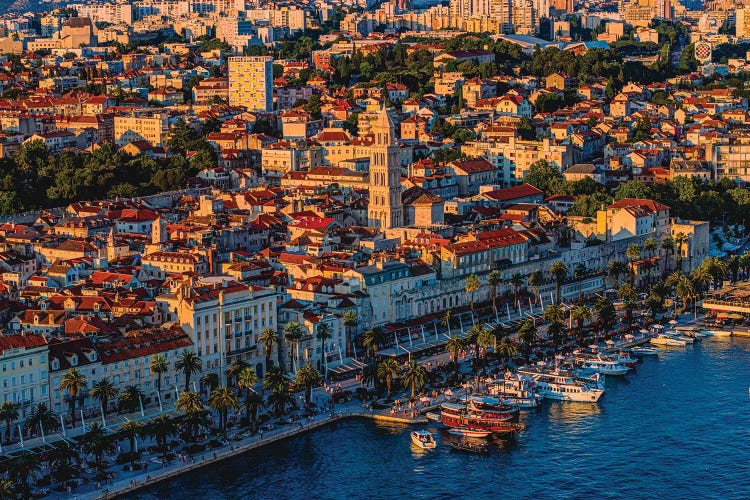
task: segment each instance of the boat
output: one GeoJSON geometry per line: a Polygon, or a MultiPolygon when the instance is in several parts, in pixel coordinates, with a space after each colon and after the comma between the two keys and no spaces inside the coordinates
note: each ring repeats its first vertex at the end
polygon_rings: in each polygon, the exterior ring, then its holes
{"type": "Polygon", "coordinates": [[[641,347],[635,347],[630,350],[632,355],[639,356],[648,356],[657,355],[662,351],[657,348],[641,347]]]}
{"type": "Polygon", "coordinates": [[[484,438],[490,435],[492,432],[479,429],[474,429],[463,427],[456,428],[452,428],[447,431],[451,434],[465,437],[478,438],[484,438]]]}
{"type": "Polygon", "coordinates": [[[615,361],[618,363],[631,369],[636,367],[638,360],[631,357],[630,352],[626,351],[621,351],[615,361]]]}
{"type": "Polygon", "coordinates": [[[709,329],[711,330],[706,330],[706,332],[715,337],[724,338],[732,336],[733,333],[732,330],[718,329],[709,329]]]}
{"type": "Polygon", "coordinates": [[[498,397],[504,405],[525,409],[537,407],[542,398],[537,394],[534,386],[534,382],[520,377],[508,371],[502,379],[496,380],[486,386],[491,396],[498,397]]]}
{"type": "Polygon", "coordinates": [[[518,369],[518,374],[535,382],[536,392],[545,398],[562,401],[596,403],[604,393],[603,379],[598,373],[586,380],[582,380],[572,373],[556,369],[548,370],[541,368],[527,367],[518,369]]]}
{"type": "Polygon", "coordinates": [[[687,342],[683,339],[679,339],[673,336],[666,334],[659,334],[650,340],[652,345],[667,346],[686,346],[687,342]]]}
{"type": "Polygon", "coordinates": [[[522,428],[517,422],[519,409],[503,405],[498,399],[486,397],[480,398],[474,397],[463,403],[443,403],[440,407],[440,422],[450,428],[467,428],[488,431],[501,434],[512,433],[522,428]]]}
{"type": "Polygon", "coordinates": [[[418,447],[424,449],[434,449],[437,445],[432,434],[430,432],[421,430],[417,430],[410,433],[412,443],[418,447]]]}
{"type": "Polygon", "coordinates": [[[447,444],[455,450],[476,453],[481,454],[485,454],[489,451],[487,447],[483,445],[474,443],[460,441],[458,442],[451,441],[447,444]]]}
{"type": "Polygon", "coordinates": [[[590,372],[598,373],[602,375],[616,376],[620,376],[624,375],[630,371],[629,367],[621,365],[616,361],[605,359],[600,357],[597,359],[583,359],[582,366],[583,370],[590,372]]]}

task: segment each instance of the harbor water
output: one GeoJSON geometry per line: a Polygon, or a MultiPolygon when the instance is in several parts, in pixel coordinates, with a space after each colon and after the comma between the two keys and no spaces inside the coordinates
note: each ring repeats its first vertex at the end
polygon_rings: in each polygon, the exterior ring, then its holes
{"type": "Polygon", "coordinates": [[[381,426],[369,421],[347,420],[249,453],[242,456],[133,494],[129,498],[153,499],[184,498],[229,499],[302,499],[481,498],[558,499],[603,498],[750,498],[747,468],[750,463],[750,339],[709,339],[686,348],[668,349],[657,357],[648,357],[624,378],[607,377],[607,392],[598,405],[546,402],[521,417],[527,428],[510,442],[490,441],[491,453],[482,456],[453,451],[445,442],[456,438],[433,424],[425,426],[436,434],[438,449],[423,452],[411,447],[408,427],[381,426]]]}

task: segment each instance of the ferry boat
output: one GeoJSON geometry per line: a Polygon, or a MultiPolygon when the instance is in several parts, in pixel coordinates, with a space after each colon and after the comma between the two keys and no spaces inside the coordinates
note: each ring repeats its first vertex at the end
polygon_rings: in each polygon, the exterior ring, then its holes
{"type": "Polygon", "coordinates": [[[424,449],[435,449],[437,445],[432,434],[427,431],[423,431],[417,430],[410,433],[412,443],[418,447],[424,449]]]}
{"type": "Polygon", "coordinates": [[[564,401],[596,403],[604,393],[603,381],[598,373],[588,380],[581,380],[573,374],[558,370],[548,370],[529,368],[518,369],[519,376],[527,377],[535,382],[537,392],[545,398],[564,401]]]}
{"type": "Polygon", "coordinates": [[[518,418],[518,408],[509,407],[504,405],[498,400],[494,398],[482,398],[484,402],[477,401],[481,398],[473,398],[464,403],[443,403],[440,408],[440,413],[436,419],[434,415],[427,415],[428,417],[438,421],[450,428],[466,428],[482,430],[500,434],[511,433],[521,429],[521,425],[517,424],[518,418]]]}
{"type": "Polygon", "coordinates": [[[659,334],[650,340],[651,344],[655,345],[664,346],[681,346],[683,347],[687,345],[686,341],[667,334],[659,334]]]}
{"type": "Polygon", "coordinates": [[[473,429],[465,427],[459,427],[457,428],[452,428],[448,430],[450,434],[473,438],[485,438],[491,434],[491,432],[479,429],[473,429]]]}

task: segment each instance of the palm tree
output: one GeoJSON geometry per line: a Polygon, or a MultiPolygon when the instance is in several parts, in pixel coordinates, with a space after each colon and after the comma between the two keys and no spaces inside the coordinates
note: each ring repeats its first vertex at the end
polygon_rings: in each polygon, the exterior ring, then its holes
{"type": "Polygon", "coordinates": [[[278,416],[284,415],[287,407],[294,404],[295,400],[289,389],[288,384],[279,384],[273,388],[268,398],[268,405],[273,408],[274,413],[278,416]]]}
{"type": "Polygon", "coordinates": [[[150,372],[157,374],[157,393],[160,400],[161,398],[162,375],[168,372],[169,368],[168,363],[165,357],[161,354],[157,354],[152,356],[149,364],[150,372]]]}
{"type": "Polygon", "coordinates": [[[611,301],[605,297],[600,297],[594,304],[594,308],[601,328],[606,331],[610,329],[615,324],[616,310],[611,301]]]}
{"type": "Polygon", "coordinates": [[[497,270],[492,270],[488,275],[487,279],[487,283],[491,290],[492,296],[493,311],[497,314],[496,300],[497,296],[497,287],[503,282],[503,278],[501,273],[497,270]]]}
{"type": "Polygon", "coordinates": [[[349,310],[343,314],[343,323],[347,330],[347,354],[351,354],[353,351],[352,347],[353,345],[353,337],[354,339],[353,329],[359,325],[359,319],[356,312],[353,310],[349,310]]]}
{"type": "Polygon", "coordinates": [[[518,301],[518,296],[521,288],[524,284],[523,276],[519,273],[515,273],[509,278],[508,282],[513,289],[514,295],[514,302],[517,303],[518,301]]]}
{"type": "Polygon", "coordinates": [[[208,389],[209,395],[216,388],[220,385],[219,378],[218,374],[210,372],[201,377],[200,382],[201,387],[204,387],[208,389]]]}
{"type": "Polygon", "coordinates": [[[516,346],[509,338],[505,338],[498,344],[497,351],[497,355],[504,359],[507,363],[511,359],[518,355],[518,351],[516,346]]]}
{"type": "Polygon", "coordinates": [[[735,255],[731,256],[726,262],[726,266],[728,273],[731,273],[732,279],[732,283],[736,283],[740,269],[740,262],[739,258],[735,255]]]}
{"type": "Polygon", "coordinates": [[[22,451],[11,458],[7,465],[8,476],[21,488],[22,496],[24,500],[28,500],[30,496],[29,479],[33,479],[39,476],[41,472],[40,454],[27,451],[22,451]]]}
{"type": "Polygon", "coordinates": [[[570,313],[572,320],[576,321],[579,332],[583,330],[584,323],[592,318],[592,313],[590,308],[582,304],[579,304],[572,308],[570,313]]]}
{"type": "Polygon", "coordinates": [[[103,412],[105,416],[108,410],[108,407],[110,400],[116,397],[118,393],[112,382],[107,379],[101,379],[95,383],[90,392],[91,396],[100,403],[103,412]]]}
{"type": "Polygon", "coordinates": [[[633,312],[636,306],[635,300],[637,295],[635,288],[631,284],[623,283],[618,290],[617,294],[619,299],[623,300],[626,313],[626,319],[629,328],[632,327],[633,312]]]}
{"type": "MultiPolygon", "coordinates": [[[[148,436],[153,438],[157,445],[157,448],[162,451],[163,459],[166,459],[167,449],[167,442],[170,437],[174,436],[179,432],[174,418],[167,414],[162,414],[149,421],[145,428],[145,434],[148,436]]],[[[188,394],[186,392],[182,394],[188,394]]]]}
{"type": "Polygon", "coordinates": [[[496,339],[490,330],[483,328],[478,334],[476,339],[476,343],[479,349],[481,359],[482,363],[482,368],[486,366],[487,349],[494,344],[496,339]]]}
{"type": "Polygon", "coordinates": [[[451,328],[452,318],[452,314],[451,310],[447,310],[443,315],[440,320],[441,327],[442,326],[443,326],[447,328],[449,336],[450,335],[452,335],[451,328]]]}
{"type": "Polygon", "coordinates": [[[530,354],[532,345],[535,341],[537,336],[536,328],[531,320],[526,320],[522,322],[517,334],[518,340],[524,344],[524,349],[527,356],[530,354]]]}
{"type": "Polygon", "coordinates": [[[324,370],[327,366],[326,342],[332,338],[332,328],[329,324],[325,323],[320,323],[317,327],[317,331],[316,335],[317,339],[321,341],[322,352],[323,366],[324,370]]]}
{"type": "Polygon", "coordinates": [[[387,396],[389,400],[391,397],[391,389],[393,380],[401,375],[401,368],[394,358],[388,358],[379,363],[377,373],[378,378],[385,383],[387,390],[387,396]]]}
{"type": "Polygon", "coordinates": [[[189,391],[190,381],[191,376],[202,371],[202,364],[201,360],[196,353],[190,350],[183,350],[178,359],[175,366],[177,370],[182,371],[185,377],[185,392],[189,391]]]}
{"type": "Polygon", "coordinates": [[[649,256],[653,257],[655,256],[655,252],[658,248],[658,244],[655,238],[649,237],[644,241],[643,246],[644,250],[648,253],[649,256]]]}
{"type": "Polygon", "coordinates": [[[564,323],[557,321],[552,321],[547,327],[547,333],[551,340],[554,345],[560,345],[564,334],[566,330],[564,323]]]}
{"type": "MultiPolygon", "coordinates": [[[[258,342],[262,343],[264,347],[265,365],[266,372],[271,366],[271,356],[274,345],[279,345],[280,341],[276,330],[272,328],[266,328],[261,331],[258,340],[258,342]]],[[[281,348],[277,352],[277,361],[281,367],[281,348]]]]}
{"type": "Polygon", "coordinates": [[[199,425],[201,420],[201,415],[205,410],[202,399],[199,394],[185,390],[178,398],[176,404],[176,408],[184,413],[185,419],[184,436],[188,438],[187,440],[193,441],[197,438],[199,425]]]}
{"type": "Polygon", "coordinates": [[[233,361],[227,370],[227,385],[231,386],[236,384],[236,380],[239,373],[245,368],[249,366],[246,362],[240,359],[235,359],[237,360],[233,361]]]}
{"type": "Polygon", "coordinates": [[[35,434],[38,432],[46,434],[55,430],[59,427],[59,416],[50,410],[46,403],[39,403],[33,407],[24,425],[24,429],[31,434],[35,434]]]}
{"type": "Polygon", "coordinates": [[[106,430],[100,421],[93,421],[89,427],[89,431],[85,433],[82,439],[82,443],[94,456],[97,469],[103,470],[102,458],[105,453],[114,451],[115,445],[112,436],[108,435],[106,430]]]}
{"type": "Polygon", "coordinates": [[[550,304],[544,311],[542,317],[543,321],[554,322],[563,322],[565,317],[565,311],[561,305],[555,304],[550,304]]]}
{"type": "Polygon", "coordinates": [[[427,376],[427,370],[420,364],[416,361],[411,361],[403,374],[404,383],[410,386],[411,390],[411,398],[414,399],[416,390],[420,390],[426,384],[427,376]]]}
{"type": "MultiPolygon", "coordinates": [[[[666,236],[661,242],[661,249],[666,252],[667,256],[671,256],[675,250],[675,244],[674,239],[670,236],[666,236]]],[[[669,264],[666,258],[665,261],[662,273],[665,277],[669,269],[669,264]]]]}
{"type": "Polygon", "coordinates": [[[19,415],[18,410],[15,404],[10,401],[6,401],[0,405],[0,420],[6,423],[6,441],[10,441],[11,435],[11,427],[13,422],[17,419],[19,415]]]}
{"type": "Polygon", "coordinates": [[[641,257],[641,248],[638,244],[634,243],[627,247],[625,254],[629,261],[630,270],[631,284],[635,284],[635,278],[636,270],[635,261],[641,257]]]}
{"type": "Polygon", "coordinates": [[[477,324],[471,327],[466,338],[466,344],[476,344],[478,338],[485,330],[483,326],[477,324]]]}
{"type": "Polygon", "coordinates": [[[258,411],[263,406],[264,400],[258,393],[249,390],[241,407],[246,411],[246,418],[251,422],[251,428],[253,432],[256,430],[258,411]]]}
{"type": "Polygon", "coordinates": [[[750,274],[750,252],[745,252],[739,258],[739,263],[743,273],[745,279],[747,279],[750,274]]]}
{"type": "Polygon", "coordinates": [[[684,244],[688,241],[687,236],[681,232],[674,236],[674,241],[676,261],[676,266],[677,270],[682,270],[682,263],[683,257],[682,252],[684,244]]]}
{"type": "Polygon", "coordinates": [[[230,388],[226,387],[219,387],[211,392],[208,402],[210,407],[219,413],[220,427],[220,432],[226,432],[226,424],[229,410],[232,409],[238,410],[239,404],[236,396],[230,388]]]}
{"type": "Polygon", "coordinates": [[[124,409],[128,412],[133,412],[140,407],[142,394],[138,386],[130,385],[120,392],[119,397],[118,406],[121,413],[124,409]]]}
{"type": "Polygon", "coordinates": [[[237,376],[237,385],[240,390],[251,390],[254,385],[258,383],[258,378],[255,372],[252,367],[246,366],[237,376]]]}
{"type": "Polygon", "coordinates": [[[274,366],[269,369],[266,374],[263,380],[263,390],[270,390],[281,384],[286,384],[288,382],[281,368],[274,366]]]}
{"type": "MultiPolygon", "coordinates": [[[[52,467],[52,477],[56,480],[62,482],[73,478],[79,475],[78,463],[80,459],[79,454],[78,447],[64,440],[55,443],[53,447],[49,451],[48,456],[48,460],[52,467]]],[[[0,498],[4,498],[1,494],[0,498]]]]}
{"type": "Polygon", "coordinates": [[[128,420],[120,426],[118,430],[118,434],[122,437],[128,439],[130,445],[129,450],[132,455],[135,451],[135,441],[138,435],[142,433],[144,429],[143,425],[139,421],[135,420],[128,420]]]}
{"type": "Polygon", "coordinates": [[[299,363],[299,353],[298,351],[299,343],[303,336],[303,328],[297,321],[291,321],[284,327],[284,337],[290,347],[290,351],[292,352],[292,362],[290,365],[290,371],[295,373],[295,361],[299,363]]]}
{"type": "Polygon", "coordinates": [[[550,266],[550,272],[555,280],[556,286],[556,298],[555,302],[560,303],[562,298],[561,297],[561,289],[562,281],[567,277],[568,273],[568,269],[563,262],[557,261],[550,266]]]}
{"type": "Polygon", "coordinates": [[[384,346],[388,338],[384,330],[379,327],[375,327],[367,331],[366,330],[362,336],[362,345],[370,351],[376,354],[380,348],[384,346]]]}
{"type": "Polygon", "coordinates": [[[472,314],[473,317],[474,305],[474,300],[475,292],[481,288],[481,282],[476,274],[471,274],[466,278],[465,283],[465,290],[470,296],[470,302],[472,314]]]}
{"type": "Polygon", "coordinates": [[[539,298],[539,289],[545,282],[544,275],[542,271],[537,269],[531,273],[528,280],[528,284],[534,288],[534,303],[537,303],[539,298]]]}
{"type": "Polygon", "coordinates": [[[465,347],[464,340],[458,337],[451,336],[448,340],[446,344],[446,350],[450,355],[453,363],[457,371],[458,367],[458,357],[459,353],[463,351],[465,347]]]}
{"type": "Polygon", "coordinates": [[[296,373],[295,380],[296,385],[304,388],[305,404],[309,408],[312,388],[321,381],[321,374],[314,368],[310,362],[308,362],[296,373]]]}
{"type": "Polygon", "coordinates": [[[675,294],[683,300],[683,307],[687,307],[688,300],[696,295],[696,288],[693,281],[687,276],[680,271],[675,271],[668,278],[667,283],[674,288],[675,294]]]}
{"type": "Polygon", "coordinates": [[[68,393],[71,410],[71,417],[72,425],[75,426],[75,401],[86,387],[87,381],[85,376],[76,368],[72,368],[65,373],[60,382],[59,390],[68,393]]]}
{"type": "Polygon", "coordinates": [[[614,287],[618,287],[620,277],[628,273],[628,267],[622,262],[618,260],[611,260],[607,265],[607,275],[613,279],[613,283],[614,287]]]}

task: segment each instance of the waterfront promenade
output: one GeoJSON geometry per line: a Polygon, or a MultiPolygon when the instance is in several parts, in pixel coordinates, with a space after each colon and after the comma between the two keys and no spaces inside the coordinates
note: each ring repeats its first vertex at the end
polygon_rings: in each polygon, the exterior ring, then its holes
{"type": "MultiPolygon", "coordinates": [[[[307,432],[322,426],[330,424],[342,419],[359,418],[368,419],[389,424],[405,425],[426,424],[428,419],[420,415],[447,400],[441,396],[431,405],[417,409],[419,416],[412,418],[406,416],[390,415],[388,410],[368,411],[362,410],[358,401],[353,401],[334,413],[316,415],[297,423],[264,431],[235,440],[231,440],[224,446],[197,454],[187,461],[176,460],[170,464],[156,463],[147,470],[118,473],[118,478],[107,484],[103,484],[98,489],[92,482],[87,485],[90,489],[82,488],[73,498],[84,500],[113,498],[195,470],[210,464],[218,462],[269,444],[307,432]]],[[[51,498],[70,498],[69,495],[50,495],[51,498]]]]}

